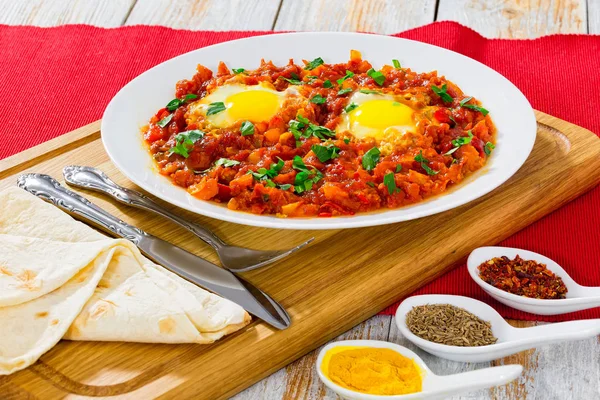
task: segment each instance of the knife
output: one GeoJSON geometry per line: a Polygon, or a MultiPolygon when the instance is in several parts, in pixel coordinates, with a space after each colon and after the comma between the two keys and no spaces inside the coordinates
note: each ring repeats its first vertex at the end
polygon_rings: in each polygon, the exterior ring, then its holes
{"type": "Polygon", "coordinates": [[[110,233],[115,236],[119,236],[132,242],[147,256],[167,269],[193,283],[217,294],[239,305],[252,314],[278,329],[284,329],[290,326],[291,321],[289,316],[282,306],[266,294],[248,282],[228,271],[204,259],[192,254],[181,248],[149,234],[138,228],[132,226],[106,212],[83,197],[63,187],[58,181],[47,175],[34,173],[19,176],[17,185],[21,188],[38,197],[53,204],[74,217],[110,233]]]}

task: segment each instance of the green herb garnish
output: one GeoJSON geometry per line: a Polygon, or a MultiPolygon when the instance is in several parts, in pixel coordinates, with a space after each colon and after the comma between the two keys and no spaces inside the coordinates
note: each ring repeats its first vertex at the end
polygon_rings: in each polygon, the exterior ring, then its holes
{"type": "Polygon", "coordinates": [[[312,70],[321,65],[325,63],[324,62],[322,58],[318,57],[319,58],[316,58],[305,66],[305,70],[312,70]]]}
{"type": "Polygon", "coordinates": [[[466,108],[481,112],[484,117],[490,112],[486,109],[480,106],[472,104],[467,104],[472,98],[473,97],[468,97],[460,101],[460,106],[466,108]]]}
{"type": "Polygon", "coordinates": [[[357,104],[353,103],[350,104],[344,108],[345,112],[348,113],[357,108],[358,106],[357,104]]]}
{"type": "Polygon", "coordinates": [[[339,157],[339,153],[340,149],[333,145],[326,146],[318,145],[314,145],[310,148],[321,162],[326,162],[332,159],[339,157]]]}
{"type": "Polygon", "coordinates": [[[385,76],[379,71],[375,71],[372,67],[371,69],[367,71],[367,75],[371,77],[377,84],[377,85],[381,86],[383,85],[385,81],[385,76]]]}
{"type": "Polygon", "coordinates": [[[180,133],[175,136],[176,145],[169,150],[169,154],[177,154],[182,156],[185,158],[189,158],[189,152],[194,143],[200,139],[204,137],[204,132],[197,130],[192,130],[180,133]]]}
{"type": "Polygon", "coordinates": [[[380,151],[377,147],[373,147],[364,154],[362,160],[362,164],[364,169],[368,171],[370,171],[374,169],[380,158],[380,151]]]}
{"type": "Polygon", "coordinates": [[[241,125],[241,129],[240,129],[242,136],[249,136],[254,134],[255,132],[255,127],[253,123],[249,121],[244,121],[241,125]]]}
{"type": "Polygon", "coordinates": [[[359,92],[366,94],[380,94],[380,92],[378,91],[367,89],[360,89],[359,92]]]}
{"type": "Polygon", "coordinates": [[[299,171],[296,175],[294,185],[294,189],[296,193],[300,194],[311,189],[313,185],[319,181],[323,176],[321,172],[315,168],[310,171],[305,164],[300,156],[295,156],[292,164],[293,168],[299,171]]]}
{"type": "Polygon", "coordinates": [[[232,69],[232,70],[236,75],[242,73],[246,72],[244,68],[238,68],[236,69],[232,69]]]}
{"type": "Polygon", "coordinates": [[[495,149],[495,145],[493,143],[489,142],[487,142],[484,147],[484,150],[485,154],[489,156],[490,155],[492,150],[495,149]]]}
{"type": "Polygon", "coordinates": [[[393,65],[396,69],[400,69],[402,68],[400,63],[399,60],[395,59],[392,60],[393,65]]]}
{"type": "Polygon", "coordinates": [[[278,187],[282,190],[287,190],[293,185],[289,184],[283,184],[278,187]]]}
{"type": "Polygon", "coordinates": [[[215,167],[221,166],[226,167],[230,167],[241,164],[240,163],[240,161],[228,159],[226,158],[219,158],[214,164],[215,167]]]}
{"type": "Polygon", "coordinates": [[[370,181],[366,182],[367,186],[368,184],[369,186],[374,188],[375,187],[375,183],[370,181]]]}
{"type": "Polygon", "coordinates": [[[340,96],[341,96],[348,93],[352,92],[353,89],[351,88],[344,88],[346,89],[342,89],[338,91],[337,95],[340,96]]]}
{"type": "Polygon", "coordinates": [[[350,139],[348,138],[344,138],[343,140],[345,144],[349,144],[350,143],[350,139]]]}
{"type": "Polygon", "coordinates": [[[301,80],[297,79],[292,79],[281,76],[279,77],[284,80],[293,85],[301,85],[304,83],[301,80]]]}
{"type": "Polygon", "coordinates": [[[169,124],[173,117],[173,114],[170,114],[168,115],[156,123],[159,127],[163,128],[169,124]]]}
{"type": "Polygon", "coordinates": [[[402,170],[402,166],[401,164],[397,164],[396,169],[395,167],[395,172],[398,173],[402,170]]]}
{"type": "Polygon", "coordinates": [[[466,137],[460,137],[453,140],[452,139],[452,143],[455,147],[459,147],[466,144],[469,144],[472,140],[474,136],[471,130],[468,131],[468,136],[466,137]]]}
{"type": "Polygon", "coordinates": [[[326,99],[319,94],[318,94],[314,96],[310,99],[310,103],[311,102],[315,104],[322,104],[326,103],[326,99]]]}
{"type": "Polygon", "coordinates": [[[441,88],[438,87],[434,85],[431,86],[432,89],[437,95],[441,97],[444,102],[452,102],[453,98],[447,93],[447,85],[443,84],[441,88]]]}
{"type": "Polygon", "coordinates": [[[329,88],[333,87],[333,86],[332,82],[328,79],[324,81],[323,86],[325,88],[329,88]]]}
{"type": "Polygon", "coordinates": [[[421,167],[426,171],[428,175],[435,175],[439,173],[439,171],[435,171],[428,166],[429,160],[428,160],[422,155],[422,149],[418,155],[414,157],[414,160],[420,163],[421,167]]]}
{"type": "Polygon", "coordinates": [[[345,75],[341,78],[337,80],[338,85],[342,85],[344,81],[354,76],[355,75],[352,71],[346,70],[346,71],[345,75]]]}
{"type": "Polygon", "coordinates": [[[384,174],[383,182],[386,186],[389,194],[392,195],[396,193],[401,191],[396,185],[394,175],[394,173],[389,173],[385,175],[384,174]]]}
{"type": "Polygon", "coordinates": [[[194,94],[186,94],[183,100],[177,98],[170,101],[166,106],[167,110],[171,111],[171,112],[175,111],[175,110],[186,102],[198,98],[198,96],[194,94]]]}
{"type": "Polygon", "coordinates": [[[206,115],[210,116],[221,112],[225,110],[226,108],[223,102],[217,102],[209,104],[206,115]]]}
{"type": "Polygon", "coordinates": [[[278,175],[284,165],[284,161],[278,157],[278,162],[271,164],[270,169],[263,168],[259,168],[256,172],[252,171],[248,171],[247,173],[252,175],[256,180],[263,181],[268,181],[278,175]]]}

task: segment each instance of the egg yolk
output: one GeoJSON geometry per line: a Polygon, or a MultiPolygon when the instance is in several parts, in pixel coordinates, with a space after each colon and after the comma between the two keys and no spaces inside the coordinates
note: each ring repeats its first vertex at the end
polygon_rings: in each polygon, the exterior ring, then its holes
{"type": "Polygon", "coordinates": [[[351,112],[349,116],[351,126],[361,126],[375,129],[378,131],[384,131],[386,128],[396,126],[409,126],[414,124],[412,117],[413,115],[413,109],[401,103],[395,102],[388,100],[373,100],[364,103],[351,112]]]}
{"type": "Polygon", "coordinates": [[[260,122],[269,121],[277,112],[279,108],[279,97],[275,94],[267,91],[257,90],[249,90],[240,92],[227,97],[225,104],[228,110],[227,111],[231,118],[237,121],[242,120],[249,120],[255,122],[260,122]]]}

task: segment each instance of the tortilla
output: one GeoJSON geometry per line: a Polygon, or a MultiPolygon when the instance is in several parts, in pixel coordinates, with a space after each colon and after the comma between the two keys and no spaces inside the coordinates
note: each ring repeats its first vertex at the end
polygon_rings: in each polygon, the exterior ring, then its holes
{"type": "Polygon", "coordinates": [[[158,343],[210,343],[249,324],[251,318],[240,306],[196,286],[146,259],[133,244],[123,239],[109,239],[86,225],[76,221],[55,207],[18,188],[11,188],[0,193],[0,323],[3,328],[0,332],[0,375],[13,373],[32,364],[62,338],[72,340],[123,341],[158,343]]]}

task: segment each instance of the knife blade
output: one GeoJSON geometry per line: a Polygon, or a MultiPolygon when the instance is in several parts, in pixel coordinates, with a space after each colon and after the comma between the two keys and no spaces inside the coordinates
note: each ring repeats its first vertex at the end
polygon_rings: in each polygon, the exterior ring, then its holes
{"type": "Polygon", "coordinates": [[[277,329],[284,329],[290,326],[291,320],[285,309],[269,296],[248,282],[226,270],[177,246],[151,235],[116,218],[80,195],[65,188],[57,181],[48,175],[31,173],[19,176],[17,186],[55,205],[78,219],[102,229],[113,235],[122,237],[134,243],[145,255],[172,272],[193,283],[217,294],[241,306],[251,314],[261,319],[277,329]]]}

